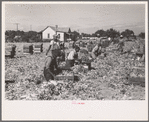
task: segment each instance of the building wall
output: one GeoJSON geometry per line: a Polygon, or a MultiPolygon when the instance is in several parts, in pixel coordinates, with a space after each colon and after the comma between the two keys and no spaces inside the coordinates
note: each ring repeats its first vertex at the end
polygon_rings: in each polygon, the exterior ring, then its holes
{"type": "Polygon", "coordinates": [[[49,27],[47,29],[42,32],[42,39],[53,39],[53,35],[57,33],[52,29],[49,27]],[[49,38],[48,36],[49,33],[49,38]]]}
{"type": "Polygon", "coordinates": [[[65,38],[64,34],[65,36],[64,32],[57,32],[57,35],[60,34],[60,41],[64,41],[64,36],[65,38]]]}

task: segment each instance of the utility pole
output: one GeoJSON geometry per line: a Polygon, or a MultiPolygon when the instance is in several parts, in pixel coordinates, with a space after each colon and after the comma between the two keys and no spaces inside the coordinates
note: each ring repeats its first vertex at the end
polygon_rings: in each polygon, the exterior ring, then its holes
{"type": "Polygon", "coordinates": [[[58,25],[56,25],[56,34],[57,36],[58,26],[58,25]]]}
{"type": "Polygon", "coordinates": [[[79,32],[79,28],[78,30],[78,35],[79,33],[78,37],[78,39],[80,35],[79,32]]]}
{"type": "Polygon", "coordinates": [[[13,23],[16,24],[17,30],[18,32],[18,27],[19,23],[13,23]]]}
{"type": "Polygon", "coordinates": [[[32,25],[30,25],[30,31],[32,31],[32,25]]]}

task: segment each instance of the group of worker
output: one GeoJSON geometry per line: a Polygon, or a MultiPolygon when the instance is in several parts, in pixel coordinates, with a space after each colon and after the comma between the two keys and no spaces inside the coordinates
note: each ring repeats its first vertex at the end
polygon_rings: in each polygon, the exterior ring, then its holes
{"type": "MultiPolygon", "coordinates": [[[[58,57],[62,56],[65,52],[60,47],[59,40],[57,35],[54,35],[54,39],[50,42],[49,46],[46,52],[46,57],[44,71],[44,75],[46,80],[49,81],[50,79],[54,80],[54,78],[57,72],[61,71],[62,70],[70,70],[72,66],[73,67],[76,60],[80,61],[78,59],[78,53],[80,49],[79,46],[78,46],[74,44],[73,47],[73,48],[69,53],[66,59],[66,65],[64,67],[58,68],[57,59],[58,57]]],[[[96,45],[92,50],[90,54],[92,59],[95,60],[98,55],[105,52],[105,48],[103,46],[102,48],[102,43],[103,43],[99,37],[96,41],[97,43],[96,45]]],[[[122,37],[121,35],[121,40],[119,44],[118,45],[118,46],[120,49],[123,45],[122,37]]]]}
{"type": "Polygon", "coordinates": [[[47,81],[51,80],[49,79],[54,80],[55,75],[60,71],[63,70],[70,70],[71,67],[74,66],[75,58],[76,60],[78,56],[77,55],[78,51],[79,53],[80,48],[78,46],[74,45],[73,48],[68,55],[66,60],[66,64],[63,68],[62,66],[61,69],[59,68],[57,62],[57,58],[63,55],[65,52],[61,49],[58,37],[59,36],[55,35],[54,34],[53,39],[50,43],[48,48],[46,52],[46,56],[44,70],[44,76],[47,81]]]}

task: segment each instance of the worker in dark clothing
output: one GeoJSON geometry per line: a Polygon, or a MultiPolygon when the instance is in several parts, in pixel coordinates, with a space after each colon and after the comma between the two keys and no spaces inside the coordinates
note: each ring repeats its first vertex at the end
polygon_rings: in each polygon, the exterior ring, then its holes
{"type": "Polygon", "coordinates": [[[124,43],[123,35],[121,35],[120,38],[119,42],[117,46],[119,51],[122,53],[123,53],[123,49],[124,43]]]}
{"type": "Polygon", "coordinates": [[[91,53],[91,56],[94,60],[100,53],[101,55],[101,41],[98,41],[97,44],[93,49],[91,53]]]}
{"type": "Polygon", "coordinates": [[[57,60],[56,60],[58,56],[61,56],[61,51],[58,44],[56,43],[55,42],[57,41],[56,36],[54,38],[55,43],[54,41],[54,44],[53,42],[51,46],[51,43],[46,53],[46,57],[44,71],[44,75],[46,80],[49,81],[50,79],[53,80],[55,75],[55,69],[58,70],[59,70],[57,64],[57,60]]]}

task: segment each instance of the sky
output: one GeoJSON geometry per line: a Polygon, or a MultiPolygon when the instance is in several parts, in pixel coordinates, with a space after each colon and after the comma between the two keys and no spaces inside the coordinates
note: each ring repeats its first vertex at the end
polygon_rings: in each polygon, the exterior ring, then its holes
{"type": "Polygon", "coordinates": [[[37,32],[42,30],[48,26],[53,26],[58,25],[58,27],[69,27],[73,31],[77,31],[80,33],[84,32],[85,33],[91,34],[96,32],[96,31],[101,29],[106,30],[112,28],[117,30],[121,32],[127,29],[133,30],[135,34],[139,34],[141,32],[145,32],[145,4],[100,4],[100,2],[92,4],[85,4],[87,3],[81,4],[77,3],[71,4],[54,4],[50,3],[44,4],[29,4],[25,3],[17,4],[5,4],[5,30],[16,30],[18,25],[14,24],[19,22],[18,27],[19,30],[27,31],[32,30],[37,32]]]}

